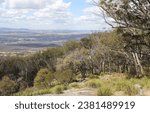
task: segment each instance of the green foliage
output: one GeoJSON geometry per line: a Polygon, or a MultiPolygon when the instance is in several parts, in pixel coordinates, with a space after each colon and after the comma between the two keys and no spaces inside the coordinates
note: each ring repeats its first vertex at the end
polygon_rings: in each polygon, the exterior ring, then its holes
{"type": "MultiPolygon", "coordinates": [[[[99,0],[99,4],[98,2],[99,7],[101,7],[107,16],[112,17],[116,24],[115,25],[116,29],[117,27],[117,31],[120,35],[121,33],[121,38],[122,38],[124,42],[121,44],[124,45],[124,52],[125,50],[127,55],[132,61],[132,65],[134,66],[134,70],[136,71],[132,71],[132,73],[134,72],[137,77],[140,77],[146,74],[144,68],[150,65],[150,57],[149,53],[150,49],[150,34],[149,36],[150,30],[150,17],[149,15],[150,11],[149,6],[150,8],[150,2],[147,0],[143,0],[139,1],[135,0],[99,0]],[[135,12],[141,12],[136,14],[135,13],[135,12]],[[142,54],[144,57],[141,58],[142,54]]],[[[106,20],[107,23],[109,23],[109,25],[114,26],[112,25],[106,20]]]]}
{"type": "Polygon", "coordinates": [[[57,85],[59,86],[55,86],[52,90],[53,93],[55,94],[59,94],[63,93],[64,87],[63,85],[57,85]]]}
{"type": "Polygon", "coordinates": [[[9,95],[15,92],[16,92],[16,85],[15,81],[11,80],[8,76],[4,76],[0,82],[0,95],[9,95]]]}
{"type": "Polygon", "coordinates": [[[100,87],[97,91],[97,96],[109,96],[113,95],[113,93],[111,89],[112,88],[107,86],[104,86],[100,87]]]}
{"type": "Polygon", "coordinates": [[[135,84],[139,84],[142,88],[150,88],[150,78],[145,76],[146,77],[140,78],[142,79],[134,78],[128,79],[131,83],[135,84]]]}
{"type": "Polygon", "coordinates": [[[118,35],[118,34],[115,30],[111,32],[107,32],[101,33],[101,36],[99,40],[99,44],[101,44],[110,48],[114,50],[118,50],[123,48],[123,44],[122,46],[123,42],[123,41],[120,35],[118,35]]]}
{"type": "Polygon", "coordinates": [[[69,88],[80,88],[81,87],[78,83],[74,82],[69,84],[69,88]]]}
{"type": "Polygon", "coordinates": [[[34,96],[38,95],[51,94],[52,93],[52,89],[40,89],[42,90],[38,89],[38,90],[34,88],[27,88],[27,89],[21,92],[19,92],[13,95],[18,96],[34,96]]]}
{"type": "Polygon", "coordinates": [[[46,67],[50,70],[54,72],[56,71],[56,68],[57,58],[61,57],[64,55],[64,51],[63,48],[52,48],[48,49],[45,51],[41,53],[41,55],[40,59],[43,63],[44,61],[45,66],[43,67],[46,67]]]}
{"type": "Polygon", "coordinates": [[[82,38],[81,40],[81,44],[84,48],[89,49],[93,48],[92,47],[92,42],[90,38],[82,38]]]}
{"type": "Polygon", "coordinates": [[[81,48],[81,46],[79,42],[80,41],[71,41],[73,40],[65,42],[63,47],[65,51],[65,52],[69,52],[73,51],[78,48],[81,48]]]}
{"type": "Polygon", "coordinates": [[[130,81],[123,80],[119,80],[121,81],[116,81],[115,86],[116,86],[116,90],[119,91],[125,91],[128,86],[132,85],[134,85],[129,82],[130,81]]]}
{"type": "Polygon", "coordinates": [[[52,86],[51,82],[52,82],[54,78],[53,73],[48,70],[47,68],[43,69],[40,69],[38,73],[37,74],[37,75],[34,80],[34,86],[38,88],[47,88],[52,86]]]}
{"type": "Polygon", "coordinates": [[[66,84],[71,82],[73,80],[74,76],[71,70],[69,69],[64,69],[66,70],[59,71],[55,73],[55,79],[62,84],[66,84]]]}
{"type": "Polygon", "coordinates": [[[62,48],[56,47],[58,48],[50,48],[45,51],[42,52],[42,56],[46,58],[56,58],[61,56],[65,53],[64,52],[63,48],[62,48]]]}
{"type": "Polygon", "coordinates": [[[101,83],[99,79],[90,79],[92,80],[88,80],[85,84],[85,86],[92,88],[97,88],[101,86],[101,83]]]}
{"type": "Polygon", "coordinates": [[[98,79],[100,77],[97,75],[90,74],[88,77],[90,79],[98,79]]]}
{"type": "Polygon", "coordinates": [[[137,95],[138,93],[138,89],[135,88],[134,84],[127,80],[120,80],[122,81],[118,81],[116,85],[116,90],[119,91],[123,91],[126,93],[124,94],[131,95],[137,95]]]}
{"type": "Polygon", "coordinates": [[[139,92],[139,90],[134,87],[135,86],[129,85],[127,87],[126,85],[125,92],[125,93],[129,95],[130,96],[137,95],[139,92]]]}

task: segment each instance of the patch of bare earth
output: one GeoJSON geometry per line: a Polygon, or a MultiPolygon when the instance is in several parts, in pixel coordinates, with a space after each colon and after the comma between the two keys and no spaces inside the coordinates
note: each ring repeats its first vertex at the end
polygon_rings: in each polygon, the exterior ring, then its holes
{"type": "Polygon", "coordinates": [[[112,95],[115,96],[126,96],[125,92],[123,91],[117,91],[112,95]]]}
{"type": "Polygon", "coordinates": [[[95,94],[96,90],[97,89],[89,88],[84,88],[80,89],[72,89],[66,90],[61,94],[46,94],[43,96],[96,96],[96,92],[95,94]]]}
{"type": "Polygon", "coordinates": [[[150,89],[143,89],[143,96],[150,96],[150,89]]]}

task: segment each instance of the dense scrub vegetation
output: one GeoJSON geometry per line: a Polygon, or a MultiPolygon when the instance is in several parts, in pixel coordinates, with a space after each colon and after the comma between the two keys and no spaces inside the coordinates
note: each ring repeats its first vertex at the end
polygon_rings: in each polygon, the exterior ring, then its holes
{"type": "MultiPolygon", "coordinates": [[[[42,89],[41,94],[47,92],[52,92],[54,91],[44,89],[54,88],[56,92],[60,93],[69,83],[85,80],[85,78],[100,75],[104,73],[111,73],[115,72],[120,73],[126,73],[130,79],[133,77],[139,78],[150,75],[150,8],[150,2],[147,0],[138,1],[140,0],[124,0],[120,1],[112,0],[102,0],[96,4],[103,9],[105,14],[110,17],[114,20],[115,24],[109,23],[105,17],[105,21],[115,29],[109,32],[98,33],[94,33],[84,38],[79,41],[69,41],[64,43],[64,46],[55,48],[50,48],[45,51],[42,51],[30,56],[26,57],[0,57],[0,95],[10,95],[15,92],[34,89],[38,90],[42,89]],[[31,89],[27,89],[31,87],[31,89]]],[[[98,95],[104,95],[105,93],[112,94],[112,91],[107,87],[102,88],[98,90],[98,95]]],[[[92,87],[100,87],[98,80],[97,80],[87,82],[87,86],[92,87]]],[[[124,89],[129,92],[132,89],[131,85],[124,89]]],[[[120,90],[125,88],[121,83],[118,88],[115,88],[120,90]]],[[[133,93],[137,93],[135,89],[133,93]]],[[[79,87],[75,84],[74,85],[75,87],[79,87]]]]}

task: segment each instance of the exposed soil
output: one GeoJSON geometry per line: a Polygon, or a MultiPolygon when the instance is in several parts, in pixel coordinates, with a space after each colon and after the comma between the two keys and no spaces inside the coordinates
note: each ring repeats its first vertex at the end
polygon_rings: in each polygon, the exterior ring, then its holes
{"type": "Polygon", "coordinates": [[[96,96],[96,89],[90,88],[83,88],[81,89],[72,89],[66,90],[61,94],[46,94],[43,96],[96,96]]]}

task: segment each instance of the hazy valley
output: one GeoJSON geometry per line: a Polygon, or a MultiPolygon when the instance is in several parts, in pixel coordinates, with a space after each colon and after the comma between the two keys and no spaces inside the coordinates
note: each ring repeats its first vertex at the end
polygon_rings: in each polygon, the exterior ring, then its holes
{"type": "Polygon", "coordinates": [[[0,28],[0,52],[1,54],[12,53],[22,53],[31,52],[35,52],[41,49],[51,47],[55,47],[62,46],[63,42],[70,40],[78,40],[82,38],[87,36],[89,34],[88,31],[54,31],[38,30],[20,29],[14,29],[4,28],[0,28]]]}

